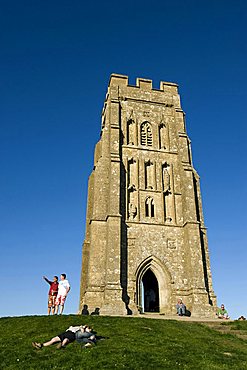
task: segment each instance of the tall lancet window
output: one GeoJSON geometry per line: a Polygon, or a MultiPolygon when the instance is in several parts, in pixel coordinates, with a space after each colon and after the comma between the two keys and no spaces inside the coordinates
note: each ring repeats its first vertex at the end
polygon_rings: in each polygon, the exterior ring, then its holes
{"type": "Polygon", "coordinates": [[[150,197],[149,196],[146,200],[145,205],[145,216],[147,217],[154,218],[155,213],[154,212],[154,200],[150,197]]]}
{"type": "Polygon", "coordinates": [[[152,146],[152,132],[151,125],[147,122],[143,122],[141,125],[141,145],[148,146],[152,146]]]}

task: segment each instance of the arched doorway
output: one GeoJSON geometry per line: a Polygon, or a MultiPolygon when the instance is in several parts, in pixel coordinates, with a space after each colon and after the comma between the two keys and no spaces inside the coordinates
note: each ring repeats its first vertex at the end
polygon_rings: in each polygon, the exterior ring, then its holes
{"type": "Polygon", "coordinates": [[[143,299],[143,304],[144,312],[159,312],[159,288],[157,279],[155,275],[150,268],[145,273],[142,278],[142,282],[143,288],[142,292],[143,296],[142,301],[143,299]]]}
{"type": "Polygon", "coordinates": [[[136,304],[138,308],[139,312],[159,312],[163,314],[171,313],[173,309],[171,305],[172,289],[172,277],[164,263],[155,257],[154,256],[150,256],[141,262],[136,271],[136,304]],[[154,299],[150,307],[147,301],[147,295],[149,289],[153,289],[154,293],[152,296],[154,299]]]}

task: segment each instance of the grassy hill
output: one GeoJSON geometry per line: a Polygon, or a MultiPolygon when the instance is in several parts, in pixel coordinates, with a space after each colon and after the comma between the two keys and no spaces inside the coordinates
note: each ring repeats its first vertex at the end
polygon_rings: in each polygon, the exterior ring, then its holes
{"type": "Polygon", "coordinates": [[[0,319],[0,369],[33,369],[37,370],[54,369],[66,369],[70,370],[83,369],[120,369],[124,368],[133,369],[231,369],[247,369],[247,345],[246,341],[247,327],[247,322],[226,323],[210,327],[198,323],[188,322],[127,317],[123,318],[118,317],[84,316],[70,315],[68,316],[32,316],[0,319]],[[38,351],[31,347],[31,341],[45,341],[65,330],[71,325],[86,324],[93,325],[98,334],[110,338],[98,342],[97,346],[88,349],[82,348],[80,344],[75,343],[71,344],[64,350],[57,350],[55,345],[38,351]],[[222,327],[227,330],[219,331],[222,327]]]}

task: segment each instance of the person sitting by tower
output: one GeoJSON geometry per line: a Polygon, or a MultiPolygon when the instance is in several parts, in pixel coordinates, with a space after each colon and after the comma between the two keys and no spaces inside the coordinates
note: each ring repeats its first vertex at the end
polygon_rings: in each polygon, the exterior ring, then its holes
{"type": "Polygon", "coordinates": [[[176,305],[177,313],[177,315],[181,316],[185,316],[186,312],[186,307],[184,303],[183,304],[182,299],[178,299],[178,301],[176,305]]]}
{"type": "Polygon", "coordinates": [[[84,304],[81,314],[84,315],[89,315],[88,305],[84,304]]]}
{"type": "Polygon", "coordinates": [[[228,313],[226,309],[225,308],[224,304],[221,304],[221,306],[218,310],[217,315],[219,319],[229,319],[230,317],[229,318],[228,313]]]}

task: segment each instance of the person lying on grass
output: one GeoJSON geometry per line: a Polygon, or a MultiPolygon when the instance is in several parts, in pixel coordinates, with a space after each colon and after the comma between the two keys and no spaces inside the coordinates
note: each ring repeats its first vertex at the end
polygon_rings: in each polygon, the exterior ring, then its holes
{"type": "Polygon", "coordinates": [[[37,349],[42,349],[43,347],[47,347],[54,344],[58,343],[57,348],[58,349],[65,348],[68,344],[73,342],[76,340],[80,343],[85,343],[85,347],[89,347],[93,345],[96,341],[96,337],[94,333],[92,332],[92,328],[86,325],[82,326],[71,326],[64,332],[54,337],[50,340],[44,343],[32,342],[32,346],[37,349]]]}

